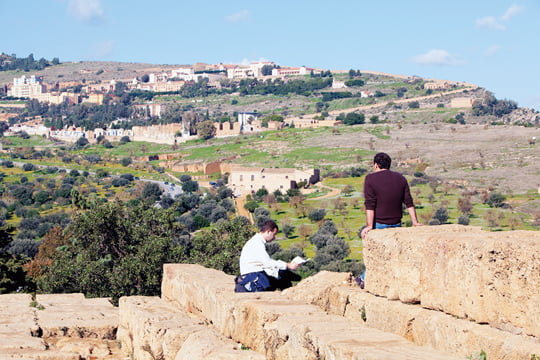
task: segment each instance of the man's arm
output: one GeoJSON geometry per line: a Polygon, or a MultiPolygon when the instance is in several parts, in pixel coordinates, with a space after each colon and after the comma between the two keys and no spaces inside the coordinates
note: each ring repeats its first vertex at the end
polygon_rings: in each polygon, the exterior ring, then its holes
{"type": "Polygon", "coordinates": [[[414,206],[410,206],[412,207],[408,207],[407,210],[410,216],[412,223],[413,226],[421,226],[424,225],[418,222],[416,213],[415,208],[414,206]]]}
{"type": "Polygon", "coordinates": [[[373,229],[374,223],[374,217],[375,211],[373,210],[366,210],[366,228],[365,226],[361,233],[361,238],[364,239],[368,232],[372,229],[373,229]]]}

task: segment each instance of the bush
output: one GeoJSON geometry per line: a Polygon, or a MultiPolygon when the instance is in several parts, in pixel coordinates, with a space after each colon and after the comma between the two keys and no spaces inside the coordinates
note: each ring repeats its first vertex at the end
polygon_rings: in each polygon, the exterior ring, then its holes
{"type": "Polygon", "coordinates": [[[485,202],[487,204],[491,207],[502,207],[506,198],[505,196],[501,194],[496,192],[492,192],[488,197],[485,202]]]}
{"type": "Polygon", "coordinates": [[[125,186],[131,183],[130,182],[130,181],[124,178],[114,178],[111,183],[114,187],[118,187],[125,186]]]}
{"type": "Polygon", "coordinates": [[[322,209],[315,209],[311,210],[308,216],[309,219],[313,222],[317,222],[323,220],[326,215],[326,210],[321,208],[322,209]]]}
{"type": "Polygon", "coordinates": [[[443,224],[447,222],[448,218],[449,218],[447,209],[445,207],[441,207],[437,209],[432,219],[438,220],[439,222],[439,224],[443,224]]]}
{"type": "Polygon", "coordinates": [[[333,239],[334,235],[331,234],[326,232],[316,232],[315,234],[311,235],[309,239],[310,243],[311,243],[316,246],[317,249],[321,249],[327,245],[329,241],[333,239]]]}
{"type": "Polygon", "coordinates": [[[22,167],[23,170],[26,171],[31,171],[35,169],[35,166],[33,164],[29,163],[25,163],[22,167]]]}
{"type": "Polygon", "coordinates": [[[460,215],[458,219],[458,224],[463,225],[469,225],[470,221],[469,217],[466,215],[460,215]]]}
{"type": "Polygon", "coordinates": [[[409,108],[414,109],[416,109],[420,107],[420,105],[418,101],[412,101],[408,103],[409,108]]]}
{"type": "Polygon", "coordinates": [[[122,158],[121,163],[121,165],[126,167],[130,165],[132,163],[132,159],[128,157],[124,158],[122,158]]]}
{"type": "Polygon", "coordinates": [[[128,173],[126,174],[124,174],[120,175],[120,178],[128,180],[130,182],[134,180],[134,176],[132,174],[128,173]]]}
{"type": "Polygon", "coordinates": [[[320,227],[318,231],[319,232],[324,233],[328,233],[333,235],[337,235],[338,231],[337,227],[333,221],[329,220],[328,220],[324,222],[323,222],[320,227]]]}

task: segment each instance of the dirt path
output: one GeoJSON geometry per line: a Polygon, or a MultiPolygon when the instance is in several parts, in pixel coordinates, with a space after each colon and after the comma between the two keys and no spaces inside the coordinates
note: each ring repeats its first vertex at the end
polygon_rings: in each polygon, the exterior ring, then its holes
{"type": "Polygon", "coordinates": [[[333,197],[339,195],[341,191],[338,189],[330,187],[321,183],[317,184],[313,187],[329,190],[327,191],[329,192],[315,199],[321,199],[333,197]]]}
{"type": "Polygon", "coordinates": [[[253,223],[253,217],[252,215],[249,211],[244,208],[245,202],[245,197],[243,194],[242,196],[234,198],[235,205],[237,213],[239,216],[243,216],[250,220],[251,223],[253,223]]]}

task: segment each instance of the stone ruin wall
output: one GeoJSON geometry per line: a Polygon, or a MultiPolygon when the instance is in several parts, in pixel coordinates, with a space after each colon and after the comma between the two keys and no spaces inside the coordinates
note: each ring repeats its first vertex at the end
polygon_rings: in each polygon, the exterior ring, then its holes
{"type": "Polygon", "coordinates": [[[0,358],[49,359],[209,359],[441,359],[475,359],[482,350],[489,360],[530,360],[533,354],[540,355],[540,305],[538,295],[540,287],[540,233],[532,231],[488,232],[476,227],[443,225],[370,231],[364,242],[364,255],[367,269],[365,290],[360,289],[349,274],[323,271],[281,292],[243,294],[233,293],[233,276],[197,265],[183,264],[165,264],[161,297],[134,296],[121,298],[119,308],[114,308],[104,299],[83,299],[81,294],[37,295],[36,302],[45,308],[41,310],[27,306],[32,297],[27,294],[1,295],[0,303],[0,358]]]}

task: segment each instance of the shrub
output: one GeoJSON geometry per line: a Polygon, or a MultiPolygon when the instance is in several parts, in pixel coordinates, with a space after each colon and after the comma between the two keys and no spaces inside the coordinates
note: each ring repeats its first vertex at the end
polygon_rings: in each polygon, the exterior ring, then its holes
{"type": "Polygon", "coordinates": [[[128,157],[121,159],[121,165],[126,167],[130,165],[132,163],[132,159],[128,157]]]}
{"type": "Polygon", "coordinates": [[[25,163],[22,168],[25,171],[31,171],[35,169],[35,166],[33,164],[29,163],[25,163]]]}
{"type": "Polygon", "coordinates": [[[491,207],[502,207],[506,198],[505,196],[501,194],[496,192],[492,192],[488,197],[485,202],[487,204],[491,207]]]}
{"type": "Polygon", "coordinates": [[[449,217],[448,216],[448,212],[446,208],[445,207],[441,207],[437,209],[432,219],[438,220],[440,225],[446,223],[449,217]]]}
{"type": "Polygon", "coordinates": [[[130,182],[130,181],[124,178],[114,178],[111,183],[114,187],[118,187],[125,186],[131,183],[130,182]]]}
{"type": "Polygon", "coordinates": [[[463,225],[469,225],[470,221],[469,217],[467,215],[463,215],[463,214],[459,216],[458,220],[458,224],[463,225]]]}
{"type": "Polygon", "coordinates": [[[317,222],[323,219],[326,215],[326,210],[324,209],[312,209],[307,217],[313,222],[317,222]]]}

